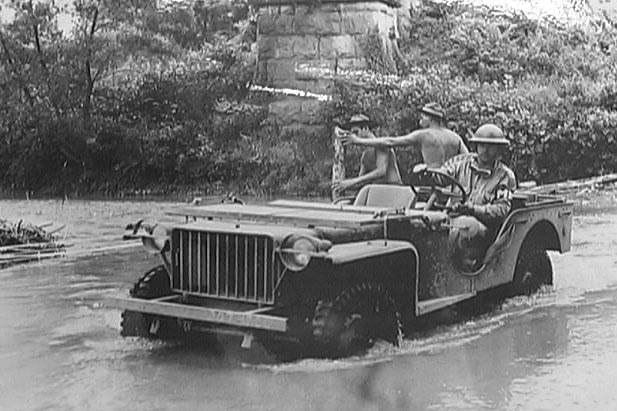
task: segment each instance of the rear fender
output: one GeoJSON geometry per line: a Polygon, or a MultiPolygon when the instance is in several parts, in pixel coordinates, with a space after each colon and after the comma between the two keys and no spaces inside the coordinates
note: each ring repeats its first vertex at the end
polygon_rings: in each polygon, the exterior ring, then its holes
{"type": "Polygon", "coordinates": [[[525,241],[537,241],[544,246],[545,249],[558,251],[563,253],[569,251],[571,243],[572,211],[573,207],[571,203],[565,203],[557,206],[553,205],[536,207],[527,209],[520,209],[513,212],[506,221],[501,231],[507,230],[511,225],[515,226],[516,237],[524,237],[525,241]]]}
{"type": "Polygon", "coordinates": [[[563,252],[569,250],[570,246],[569,239],[563,234],[560,236],[558,229],[554,223],[546,220],[543,220],[536,223],[525,236],[522,247],[527,246],[532,246],[536,245],[544,248],[547,250],[553,250],[563,252]]]}
{"type": "Polygon", "coordinates": [[[497,286],[510,283],[513,279],[517,261],[522,249],[529,248],[566,252],[570,250],[571,238],[572,206],[569,202],[558,206],[552,205],[528,209],[516,210],[506,221],[497,237],[504,235],[509,236],[505,244],[473,279],[473,291],[482,291],[497,286]]]}

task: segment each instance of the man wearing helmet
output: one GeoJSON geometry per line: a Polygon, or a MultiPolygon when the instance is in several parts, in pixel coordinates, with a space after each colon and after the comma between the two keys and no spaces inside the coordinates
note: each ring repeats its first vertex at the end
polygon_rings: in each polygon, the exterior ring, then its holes
{"type": "MultiPolygon", "coordinates": [[[[463,187],[468,194],[466,203],[453,205],[452,210],[460,216],[451,219],[452,237],[455,243],[455,247],[464,253],[463,264],[470,268],[477,268],[478,264],[490,238],[490,233],[497,229],[510,212],[512,195],[517,186],[516,178],[514,172],[500,161],[501,153],[509,143],[501,129],[493,124],[484,124],[477,129],[470,141],[477,145],[476,152],[464,154],[454,157],[445,163],[439,170],[456,179],[463,187]]],[[[423,164],[415,167],[413,172],[424,182],[427,178],[440,185],[447,184],[437,175],[424,175],[420,173],[428,168],[423,164]]]]}
{"type": "MultiPolygon", "coordinates": [[[[398,167],[394,150],[386,148],[368,147],[362,153],[360,161],[360,169],[358,177],[340,180],[335,180],[332,185],[333,193],[338,194],[346,189],[358,187],[371,183],[392,184],[403,184],[398,167]]],[[[350,133],[361,134],[363,139],[372,140],[376,138],[370,129],[374,124],[368,117],[362,114],[356,114],[343,126],[345,130],[337,129],[334,131],[338,134],[345,134],[347,129],[350,133]]]]}
{"type": "Polygon", "coordinates": [[[390,149],[394,147],[405,146],[413,146],[417,148],[421,151],[423,162],[429,166],[435,168],[439,167],[450,158],[456,155],[469,152],[460,136],[454,132],[446,128],[443,123],[445,115],[443,110],[439,104],[435,103],[429,103],[420,109],[420,125],[422,129],[416,130],[406,135],[395,137],[382,137],[378,139],[372,139],[364,138],[364,132],[356,133],[350,133],[340,136],[341,141],[345,144],[353,144],[384,149],[390,149]]]}

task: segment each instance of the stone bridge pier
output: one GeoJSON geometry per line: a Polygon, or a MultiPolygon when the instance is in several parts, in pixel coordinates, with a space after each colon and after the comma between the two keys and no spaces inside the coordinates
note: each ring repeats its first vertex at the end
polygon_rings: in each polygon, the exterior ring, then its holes
{"type": "Polygon", "coordinates": [[[257,10],[257,84],[266,87],[295,90],[294,94],[311,93],[308,97],[293,96],[291,92],[278,94],[279,98],[270,105],[270,113],[285,127],[307,127],[312,128],[320,126],[316,113],[321,103],[314,95],[327,96],[331,89],[333,76],[345,71],[370,68],[369,61],[386,70],[394,68],[394,42],[398,36],[397,25],[397,13],[400,3],[395,0],[252,0],[250,4],[257,10]]]}

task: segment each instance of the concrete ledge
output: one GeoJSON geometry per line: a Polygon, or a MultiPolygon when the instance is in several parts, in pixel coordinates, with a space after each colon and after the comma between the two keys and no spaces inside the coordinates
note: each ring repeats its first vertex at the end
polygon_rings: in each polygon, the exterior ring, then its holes
{"type": "MultiPolygon", "coordinates": [[[[297,6],[302,5],[318,7],[316,0],[299,0],[295,1],[291,0],[248,0],[248,4],[255,7],[280,6],[291,6],[289,5],[297,6]]],[[[395,8],[401,7],[401,3],[397,0],[372,0],[368,1],[366,0],[321,0],[320,4],[330,4],[335,3],[335,4],[358,3],[382,3],[395,8]]]]}

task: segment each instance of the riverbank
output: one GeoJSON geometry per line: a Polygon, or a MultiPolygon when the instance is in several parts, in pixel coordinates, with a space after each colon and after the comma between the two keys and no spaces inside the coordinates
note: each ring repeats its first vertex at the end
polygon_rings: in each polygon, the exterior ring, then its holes
{"type": "MultiPolygon", "coordinates": [[[[230,5],[219,15],[232,30],[224,37],[203,31],[199,14],[175,3],[165,10],[148,9],[138,16],[127,11],[127,21],[118,21],[118,32],[142,23],[149,30],[140,39],[151,48],[134,50],[131,44],[107,42],[102,37],[95,59],[109,54],[119,58],[101,68],[101,80],[83,89],[83,73],[74,70],[71,53],[91,40],[59,42],[56,61],[43,52],[42,57],[51,77],[44,76],[26,59],[14,63],[25,70],[13,73],[19,77],[0,88],[0,100],[5,101],[0,122],[0,181],[9,196],[44,197],[103,196],[113,198],[152,196],[189,197],[233,192],[241,196],[329,196],[333,153],[330,131],[336,122],[362,111],[379,123],[376,135],[402,135],[418,128],[418,108],[430,101],[438,101],[447,111],[449,126],[463,137],[485,122],[499,123],[512,143],[505,159],[522,179],[547,183],[617,171],[617,67],[614,63],[617,35],[611,27],[596,31],[537,21],[521,15],[462,5],[426,1],[410,15],[410,26],[399,31],[400,59],[390,73],[371,66],[370,49],[367,53],[367,78],[334,78],[332,97],[315,115],[314,124],[324,127],[320,131],[283,127],[267,110],[274,97],[267,93],[251,91],[256,67],[251,48],[255,43],[255,21],[250,19],[245,5],[230,5]],[[370,73],[392,74],[403,81],[398,84],[385,84],[370,73]],[[43,95],[24,99],[24,90],[38,90],[43,95]],[[151,43],[151,39],[164,39],[165,47],[151,43]],[[144,24],[146,18],[159,24],[144,24]],[[124,50],[117,57],[112,50],[124,50]]],[[[30,56],[31,50],[19,33],[32,34],[27,14],[6,30],[6,46],[16,56],[30,56]]],[[[420,155],[413,150],[397,149],[397,155],[404,182],[420,155]]],[[[358,173],[360,150],[349,148],[345,161],[348,175],[358,173]]],[[[52,38],[43,38],[45,44],[54,43],[52,38]]]]}

